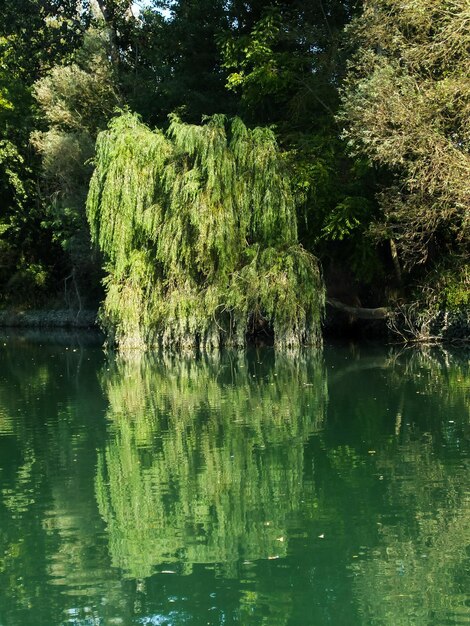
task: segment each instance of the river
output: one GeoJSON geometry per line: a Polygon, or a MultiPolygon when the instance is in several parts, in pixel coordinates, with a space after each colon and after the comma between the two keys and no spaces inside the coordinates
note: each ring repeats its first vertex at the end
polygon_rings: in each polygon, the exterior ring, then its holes
{"type": "Polygon", "coordinates": [[[29,338],[11,333],[0,339],[0,626],[222,625],[311,626],[438,626],[470,623],[470,373],[468,352],[359,345],[326,345],[323,352],[307,351],[283,356],[268,348],[206,356],[108,357],[88,335],[37,335],[29,338]]]}

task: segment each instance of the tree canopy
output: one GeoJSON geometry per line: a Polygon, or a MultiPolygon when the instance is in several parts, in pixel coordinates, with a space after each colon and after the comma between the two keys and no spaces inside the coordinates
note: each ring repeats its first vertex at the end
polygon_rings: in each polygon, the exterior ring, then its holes
{"type": "Polygon", "coordinates": [[[391,183],[381,194],[380,201],[384,216],[383,227],[387,235],[396,239],[403,264],[408,268],[431,261],[442,261],[444,249],[460,256],[468,251],[470,242],[470,8],[465,0],[446,2],[439,0],[375,0],[366,5],[361,16],[355,19],[349,28],[350,37],[357,43],[358,49],[351,61],[349,73],[344,87],[342,118],[345,125],[345,136],[352,148],[365,154],[378,165],[387,167],[393,175],[391,183]]]}

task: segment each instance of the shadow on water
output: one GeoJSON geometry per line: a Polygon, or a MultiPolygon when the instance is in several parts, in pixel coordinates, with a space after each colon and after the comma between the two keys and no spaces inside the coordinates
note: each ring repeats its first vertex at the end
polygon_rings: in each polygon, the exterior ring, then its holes
{"type": "Polygon", "coordinates": [[[386,349],[360,346],[326,347],[324,353],[298,353],[283,357],[270,349],[191,357],[147,356],[108,360],[88,339],[27,341],[9,336],[0,341],[0,622],[1,626],[239,624],[380,626],[463,624],[470,620],[468,567],[470,534],[469,467],[470,463],[469,374],[468,354],[461,352],[386,349]]]}

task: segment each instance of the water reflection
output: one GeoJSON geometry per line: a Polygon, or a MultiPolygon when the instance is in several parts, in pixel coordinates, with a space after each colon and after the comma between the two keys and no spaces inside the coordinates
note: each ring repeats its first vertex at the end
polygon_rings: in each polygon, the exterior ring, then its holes
{"type": "MultiPolygon", "coordinates": [[[[367,466],[373,479],[368,486],[371,491],[376,491],[379,480],[381,496],[372,514],[376,529],[359,539],[350,564],[360,624],[404,626],[410,624],[462,624],[470,622],[470,579],[468,566],[470,553],[470,371],[468,355],[463,352],[452,353],[441,349],[393,351],[381,364],[379,358],[366,361],[358,357],[355,363],[359,370],[367,366],[371,393],[359,393],[351,416],[353,423],[358,423],[368,449],[366,454],[356,454],[361,445],[349,446],[349,463],[335,465],[341,474],[348,472],[352,490],[367,466]],[[377,437],[379,430],[388,432],[388,436],[377,437]],[[388,415],[388,428],[381,420],[388,415]]],[[[349,383],[359,390],[357,369],[353,366],[339,369],[337,377],[330,377],[330,395],[335,396],[335,385],[340,377],[343,391],[347,388],[344,376],[348,373],[349,383]]],[[[331,447],[328,454],[333,459],[340,457],[345,446],[331,447]]],[[[345,411],[341,401],[332,410],[345,411]]]]}
{"type": "Polygon", "coordinates": [[[7,626],[198,624],[381,626],[464,624],[470,621],[468,560],[470,540],[470,373],[467,353],[386,350],[379,348],[327,348],[322,356],[310,354],[281,358],[268,351],[196,359],[148,357],[131,361],[107,361],[100,351],[76,341],[33,345],[18,338],[0,341],[0,625],[7,626]]]}
{"type": "Polygon", "coordinates": [[[400,517],[381,514],[377,519],[378,545],[366,558],[354,564],[355,586],[364,622],[371,625],[390,624],[399,626],[411,624],[467,624],[470,619],[469,597],[470,499],[468,484],[470,464],[466,461],[457,466],[449,466],[436,457],[436,451],[429,433],[421,433],[418,440],[411,436],[401,443],[398,453],[401,457],[400,465],[382,453],[376,460],[377,470],[387,483],[386,494],[391,511],[400,511],[400,517]]]}
{"type": "Polygon", "coordinates": [[[99,416],[104,414],[105,404],[97,374],[103,362],[101,351],[88,346],[87,337],[62,334],[45,343],[31,343],[15,332],[1,337],[0,348],[0,424],[8,423],[8,433],[0,427],[0,623],[4,626],[49,626],[63,623],[62,617],[79,606],[81,615],[100,597],[111,595],[116,582],[102,572],[107,568],[105,543],[99,551],[97,535],[102,528],[94,500],[93,482],[95,464],[91,461],[96,445],[100,445],[106,433],[105,426],[99,416]]]}
{"type": "Polygon", "coordinates": [[[223,357],[206,357],[196,362],[189,358],[143,358],[137,362],[119,361],[103,379],[110,405],[108,417],[111,423],[111,436],[104,452],[99,455],[96,490],[100,511],[107,524],[113,564],[123,569],[128,577],[144,578],[172,563],[178,573],[190,573],[194,564],[211,563],[226,576],[236,576],[238,560],[277,559],[287,554],[286,524],[314,501],[313,483],[304,482],[304,447],[309,435],[323,426],[326,404],[326,379],[321,357],[290,360],[265,352],[262,356],[226,353],[223,357]]]}

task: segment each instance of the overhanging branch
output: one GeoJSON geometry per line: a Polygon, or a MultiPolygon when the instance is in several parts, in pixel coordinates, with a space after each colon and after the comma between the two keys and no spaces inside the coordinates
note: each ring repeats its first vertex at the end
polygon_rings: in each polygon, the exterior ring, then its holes
{"type": "Polygon", "coordinates": [[[346,305],[339,301],[333,298],[327,298],[326,303],[332,307],[358,319],[373,320],[386,320],[390,314],[390,310],[386,307],[372,308],[365,308],[346,305]]]}

